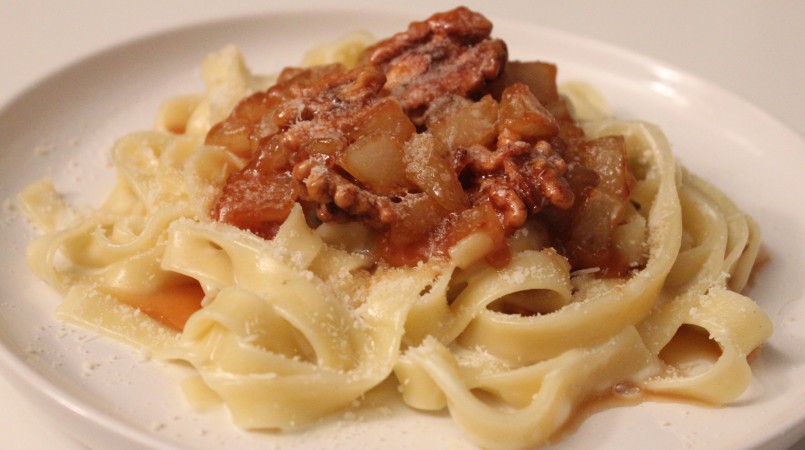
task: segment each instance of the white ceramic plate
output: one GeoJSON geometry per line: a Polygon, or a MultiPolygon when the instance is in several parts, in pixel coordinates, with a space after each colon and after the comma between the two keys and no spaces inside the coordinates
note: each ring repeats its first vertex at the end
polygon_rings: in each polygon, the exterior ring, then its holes
{"type": "MultiPolygon", "coordinates": [[[[513,58],[540,59],[559,63],[561,80],[581,79],[599,86],[619,117],[644,119],[662,125],[682,163],[724,190],[760,222],[771,258],[749,293],[775,321],[775,334],[754,366],[755,380],[748,393],[731,407],[710,408],[681,403],[648,403],[596,413],[554,447],[649,448],[783,448],[805,432],[805,324],[803,285],[805,213],[797,196],[805,190],[805,141],[750,104],[710,84],[649,59],[560,32],[492,19],[496,24],[495,35],[506,40],[513,58]]],[[[131,349],[55,321],[51,315],[60,298],[29,273],[24,262],[24,246],[35,234],[8,200],[0,222],[4,267],[0,276],[0,358],[6,376],[58,426],[75,438],[97,448],[276,448],[471,448],[446,414],[423,414],[402,407],[392,394],[373,394],[362,409],[342,413],[312,429],[297,434],[247,433],[234,428],[223,408],[191,413],[176,386],[184,369],[147,360],[131,349]]],[[[271,15],[208,24],[148,37],[77,62],[27,90],[0,110],[0,178],[0,199],[13,198],[21,188],[47,174],[72,201],[95,206],[112,185],[114,174],[107,161],[111,141],[129,132],[149,128],[160,101],[172,95],[201,90],[199,65],[204,55],[231,43],[240,46],[255,71],[272,72],[299,61],[305,49],[355,29],[367,29],[380,37],[404,28],[414,18],[379,14],[333,12],[329,13],[271,15]]]]}

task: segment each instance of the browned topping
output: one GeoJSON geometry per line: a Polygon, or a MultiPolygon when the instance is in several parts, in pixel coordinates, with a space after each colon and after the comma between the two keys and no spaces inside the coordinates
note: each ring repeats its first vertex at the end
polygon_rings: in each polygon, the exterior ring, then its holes
{"type": "Polygon", "coordinates": [[[474,93],[484,86],[486,81],[497,78],[505,64],[508,54],[504,41],[489,39],[493,24],[481,15],[462,7],[447,12],[435,14],[425,21],[411,23],[407,31],[399,33],[370,47],[364,54],[364,61],[382,69],[387,77],[385,88],[400,101],[406,110],[414,110],[428,105],[438,98],[448,93],[464,96],[474,93]]]}
{"type": "MultiPolygon", "coordinates": [[[[217,219],[234,224],[264,236],[272,236],[287,216],[297,199],[300,179],[293,176],[295,164],[312,164],[307,161],[313,154],[326,166],[333,167],[337,155],[347,147],[350,132],[355,129],[377,99],[384,80],[383,74],[371,66],[364,66],[348,72],[336,65],[304,70],[295,70],[291,76],[281,77],[282,81],[264,93],[257,93],[243,100],[226,120],[212,129],[207,138],[207,143],[227,146],[240,154],[251,155],[251,161],[243,170],[230,176],[216,205],[215,214],[217,219]]],[[[304,167],[295,172],[305,173],[304,167]]]]}
{"type": "Polygon", "coordinates": [[[534,146],[522,141],[515,141],[493,151],[477,145],[467,148],[468,169],[473,175],[473,182],[478,185],[474,197],[488,197],[494,206],[504,217],[504,227],[508,234],[524,226],[528,216],[540,212],[546,205],[553,205],[564,210],[573,205],[574,193],[563,176],[566,171],[565,161],[557,155],[546,141],[540,141],[534,146]]]}
{"type": "Polygon", "coordinates": [[[620,274],[627,269],[612,242],[612,230],[621,222],[631,186],[622,138],[609,138],[587,141],[556,89],[556,68],[551,64],[508,62],[504,42],[489,38],[492,24],[481,15],[461,7],[412,24],[404,31],[367,49],[358,68],[347,70],[337,65],[303,69],[286,69],[274,87],[244,99],[226,120],[211,129],[206,143],[224,146],[250,161],[244,169],[228,178],[212,214],[215,218],[271,239],[296,202],[302,203],[312,221],[359,221],[376,232],[375,255],[391,265],[410,265],[445,253],[462,238],[476,232],[487,233],[496,248],[486,259],[497,266],[506,264],[509,257],[506,237],[531,221],[539,221],[550,231],[555,247],[569,258],[574,268],[601,267],[605,273],[620,274]]]}
{"type": "Polygon", "coordinates": [[[389,197],[375,194],[370,189],[363,189],[343,175],[320,154],[314,154],[309,158],[297,164],[293,169],[293,178],[298,188],[298,195],[300,200],[318,204],[317,215],[321,221],[346,220],[352,217],[366,221],[373,228],[381,229],[399,220],[394,204],[389,197]]]}

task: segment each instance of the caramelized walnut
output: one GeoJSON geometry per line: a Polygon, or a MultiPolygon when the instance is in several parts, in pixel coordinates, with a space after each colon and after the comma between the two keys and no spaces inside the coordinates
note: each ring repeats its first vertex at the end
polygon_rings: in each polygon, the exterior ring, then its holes
{"type": "Polygon", "coordinates": [[[387,78],[385,89],[398,98],[407,111],[425,107],[438,98],[450,93],[465,96],[478,92],[488,80],[493,80],[499,75],[509,55],[504,41],[489,38],[493,25],[483,16],[464,7],[460,7],[447,12],[435,14],[425,21],[411,23],[407,31],[399,33],[368,48],[363,57],[364,61],[383,70],[387,78]]]}
{"type": "Polygon", "coordinates": [[[321,221],[330,221],[342,218],[354,218],[368,223],[374,228],[383,228],[398,220],[399,216],[393,207],[394,203],[388,197],[375,194],[369,190],[360,188],[356,183],[339,174],[335,166],[323,155],[312,155],[311,157],[297,164],[293,169],[293,180],[300,200],[318,204],[317,215],[321,221]]]}
{"type": "Polygon", "coordinates": [[[551,205],[563,209],[571,208],[574,201],[574,193],[564,176],[567,170],[566,162],[553,151],[549,143],[540,140],[535,146],[520,140],[512,143],[507,143],[493,152],[481,146],[473,146],[466,149],[465,154],[467,171],[471,173],[472,177],[465,177],[467,184],[474,184],[478,187],[473,197],[476,203],[479,198],[488,197],[504,218],[503,227],[510,233],[524,226],[527,217],[540,212],[544,207],[551,205]]]}

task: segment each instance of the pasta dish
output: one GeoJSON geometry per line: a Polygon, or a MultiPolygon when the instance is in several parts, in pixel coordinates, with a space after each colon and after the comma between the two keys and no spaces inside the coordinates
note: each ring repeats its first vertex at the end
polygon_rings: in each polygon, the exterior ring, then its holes
{"type": "Polygon", "coordinates": [[[482,15],[462,7],[431,16],[384,40],[358,32],[311,50],[302,64],[272,76],[252,74],[234,46],[209,55],[203,62],[204,93],[169,98],[158,111],[154,129],[125,135],[111,149],[118,179],[102,206],[89,212],[74,211],[47,178],[32,184],[19,195],[26,214],[44,233],[28,245],[28,263],[34,272],[63,296],[57,317],[149,351],[155,358],[188,362],[197,374],[181,384],[189,400],[222,402],[243,429],[300,430],[353,404],[382,383],[395,382],[404,404],[422,411],[447,411],[469,440],[485,448],[527,448],[550,442],[583,405],[600,397],[651,394],[721,405],[737,399],[751,382],[750,360],[772,333],[772,324],[759,306],[743,293],[760,252],[758,225],[721,192],[677,163],[661,130],[648,123],[613,119],[599,93],[584,83],[557,85],[557,66],[548,62],[511,60],[505,42],[492,36],[492,24],[482,15]]]}

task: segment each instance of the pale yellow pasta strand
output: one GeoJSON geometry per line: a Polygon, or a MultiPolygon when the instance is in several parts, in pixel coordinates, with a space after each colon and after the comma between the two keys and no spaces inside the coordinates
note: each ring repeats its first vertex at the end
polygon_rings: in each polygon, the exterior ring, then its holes
{"type": "Polygon", "coordinates": [[[746,285],[759,253],[761,242],[760,231],[756,221],[738,208],[725,194],[694,174],[685,170],[684,175],[685,183],[696,189],[717,205],[725,219],[729,228],[729,240],[724,261],[723,270],[730,275],[727,282],[730,289],[740,292],[746,285]]]}
{"type": "Polygon", "coordinates": [[[158,353],[174,345],[179,336],[178,332],[154,320],[137,309],[120,302],[114,297],[100,290],[94,285],[78,283],[71,286],[68,290],[63,300],[55,310],[56,317],[63,321],[77,325],[107,337],[118,340],[149,354],[153,352],[158,353]]]}
{"type": "Polygon", "coordinates": [[[334,285],[324,283],[323,279],[305,268],[317,259],[322,243],[304,222],[301,209],[296,208],[274,241],[266,241],[226,225],[214,223],[204,225],[185,220],[172,225],[163,267],[197,278],[212,294],[211,302],[188,321],[180,344],[164,356],[187,360],[195,365],[208,385],[224,400],[239,425],[249,428],[285,428],[299,426],[349,404],[388,376],[398,355],[408,309],[419,299],[439,271],[421,267],[417,272],[396,269],[378,272],[374,281],[362,294],[362,301],[354,311],[349,309],[334,285]],[[269,322],[279,327],[272,332],[276,339],[269,344],[257,329],[269,322]],[[317,399],[315,406],[307,403],[313,398],[317,399]],[[198,266],[199,259],[206,261],[203,267],[198,266]]]}
{"type": "Polygon", "coordinates": [[[691,242],[688,248],[681,250],[672,268],[666,281],[665,289],[672,293],[703,292],[710,286],[720,282],[723,277],[723,268],[729,233],[727,223],[719,208],[698,191],[684,185],[679,190],[684,229],[691,242]]]}
{"type": "MultiPolygon", "coordinates": [[[[403,378],[404,396],[409,389],[415,394],[428,397],[430,393],[416,392],[415,388],[422,385],[435,387],[444,395],[452,417],[472,441],[485,448],[508,449],[529,448],[542,444],[564,424],[578,404],[593,395],[608,389],[617,382],[627,379],[648,368],[652,360],[634,329],[630,327],[618,333],[610,340],[596,347],[575,349],[547,361],[531,366],[472,379],[464,376],[463,370],[451,351],[434,339],[426,339],[421,346],[408,350],[401,361],[423,368],[419,376],[426,376],[427,380],[403,378]],[[511,389],[520,393],[517,408],[513,405],[489,403],[475,395],[474,388],[497,394],[511,389]]],[[[416,404],[418,400],[406,396],[408,404],[416,404]]],[[[508,393],[500,396],[501,401],[514,394],[508,393]]]]}
{"type": "MultiPolygon", "coordinates": [[[[713,287],[706,294],[699,296],[686,296],[671,303],[660,313],[665,319],[661,321],[653,321],[654,333],[660,327],[673,334],[683,323],[703,327],[718,344],[721,349],[721,353],[717,360],[705,370],[694,374],[688,375],[674,371],[669,375],[649,379],[642,384],[645,389],[652,392],[682,396],[720,405],[735,399],[744,392],[751,380],[751,369],[747,360],[748,354],[764,343],[771,336],[772,324],[763,311],[751,300],[741,295],[719,287],[713,287]]],[[[687,349],[692,353],[696,349],[687,349]]]]}

